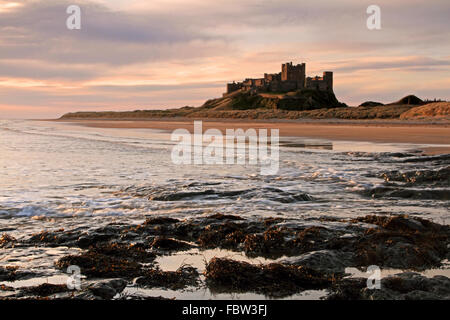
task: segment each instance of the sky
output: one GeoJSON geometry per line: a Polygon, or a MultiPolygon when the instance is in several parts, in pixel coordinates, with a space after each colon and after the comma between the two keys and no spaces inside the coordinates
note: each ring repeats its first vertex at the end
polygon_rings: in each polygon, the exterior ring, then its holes
{"type": "Polygon", "coordinates": [[[72,111],[85,111],[161,109],[186,106],[199,106],[208,99],[222,96],[227,82],[240,81],[248,77],[262,77],[264,73],[279,72],[283,62],[306,63],[307,76],[321,75],[323,71],[334,71],[334,90],[338,99],[350,105],[357,105],[367,100],[392,102],[408,94],[415,94],[424,99],[450,99],[450,0],[419,1],[415,0],[247,0],[24,0],[0,0],[0,118],[55,118],[72,111]],[[366,25],[368,5],[377,4],[381,10],[381,30],[369,30],[366,25]],[[78,5],[81,9],[81,30],[68,30],[66,8],[71,5],[78,5]]]}

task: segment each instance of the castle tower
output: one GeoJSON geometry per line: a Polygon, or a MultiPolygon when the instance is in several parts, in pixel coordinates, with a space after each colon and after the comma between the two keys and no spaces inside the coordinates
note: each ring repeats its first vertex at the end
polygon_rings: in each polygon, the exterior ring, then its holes
{"type": "Polygon", "coordinates": [[[299,64],[294,66],[291,61],[288,63],[282,64],[281,81],[293,81],[297,82],[297,89],[305,88],[303,87],[305,86],[306,68],[305,63],[299,64]]]}
{"type": "Polygon", "coordinates": [[[327,71],[323,73],[323,79],[326,84],[326,90],[332,92],[333,92],[333,72],[327,71]]]}

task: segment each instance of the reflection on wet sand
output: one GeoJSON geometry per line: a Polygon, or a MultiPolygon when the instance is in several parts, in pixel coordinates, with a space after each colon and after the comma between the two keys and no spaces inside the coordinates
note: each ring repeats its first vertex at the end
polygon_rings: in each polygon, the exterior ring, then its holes
{"type": "Polygon", "coordinates": [[[324,150],[333,150],[333,143],[331,142],[316,143],[312,142],[300,142],[284,141],[280,141],[280,147],[295,148],[315,149],[324,150]]]}

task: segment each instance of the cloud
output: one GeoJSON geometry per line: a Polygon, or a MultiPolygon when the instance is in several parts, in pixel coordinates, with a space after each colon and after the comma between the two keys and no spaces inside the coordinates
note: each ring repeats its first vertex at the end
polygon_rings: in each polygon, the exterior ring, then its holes
{"type": "Polygon", "coordinates": [[[450,28],[448,22],[450,7],[448,0],[435,0],[430,3],[417,0],[377,1],[382,11],[382,30],[370,32],[366,27],[366,9],[373,1],[289,0],[151,0],[78,0],[82,13],[82,30],[76,31],[66,29],[66,8],[74,1],[62,0],[24,0],[20,2],[0,0],[0,101],[2,105],[19,106],[24,110],[35,110],[26,106],[79,108],[111,107],[198,105],[205,99],[221,94],[225,82],[251,76],[260,76],[265,72],[278,72],[282,61],[306,61],[308,74],[319,74],[324,70],[335,70],[335,87],[339,98],[347,102],[357,101],[362,94],[376,95],[384,99],[390,98],[395,90],[403,91],[405,85],[430,94],[441,93],[442,98],[450,98],[435,82],[424,83],[423,79],[449,79],[450,28]]]}
{"type": "Polygon", "coordinates": [[[362,59],[358,61],[351,61],[347,60],[345,61],[335,62],[335,66],[334,70],[338,72],[349,72],[363,70],[385,70],[387,69],[401,71],[428,71],[434,68],[441,70],[444,68],[450,70],[450,58],[443,58],[439,59],[435,58],[419,56],[408,56],[406,57],[386,57],[380,58],[362,59]]]}
{"type": "Polygon", "coordinates": [[[89,1],[81,2],[82,14],[82,29],[78,31],[68,30],[64,24],[68,16],[65,11],[71,1],[65,1],[45,0],[47,1],[26,1],[21,9],[1,13],[0,26],[0,41],[6,44],[0,52],[0,59],[40,59],[46,61],[62,63],[113,64],[132,64],[138,62],[162,60],[175,57],[182,58],[202,57],[204,52],[212,53],[213,49],[224,50],[224,46],[218,45],[218,38],[212,38],[199,30],[195,30],[185,23],[179,21],[173,16],[167,20],[164,16],[136,14],[114,12],[107,8],[89,1]],[[209,40],[214,44],[209,46],[209,40]]]}

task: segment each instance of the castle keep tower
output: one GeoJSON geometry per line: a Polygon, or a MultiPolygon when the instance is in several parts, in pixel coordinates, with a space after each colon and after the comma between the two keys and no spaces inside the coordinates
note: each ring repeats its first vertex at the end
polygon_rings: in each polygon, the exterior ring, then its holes
{"type": "Polygon", "coordinates": [[[281,81],[293,81],[297,82],[297,88],[299,89],[304,88],[305,84],[306,71],[306,67],[305,63],[294,65],[290,62],[288,63],[282,64],[281,79],[281,81]]]}
{"type": "Polygon", "coordinates": [[[333,72],[327,71],[323,73],[323,80],[325,81],[326,85],[326,90],[332,92],[333,92],[333,72]]]}

